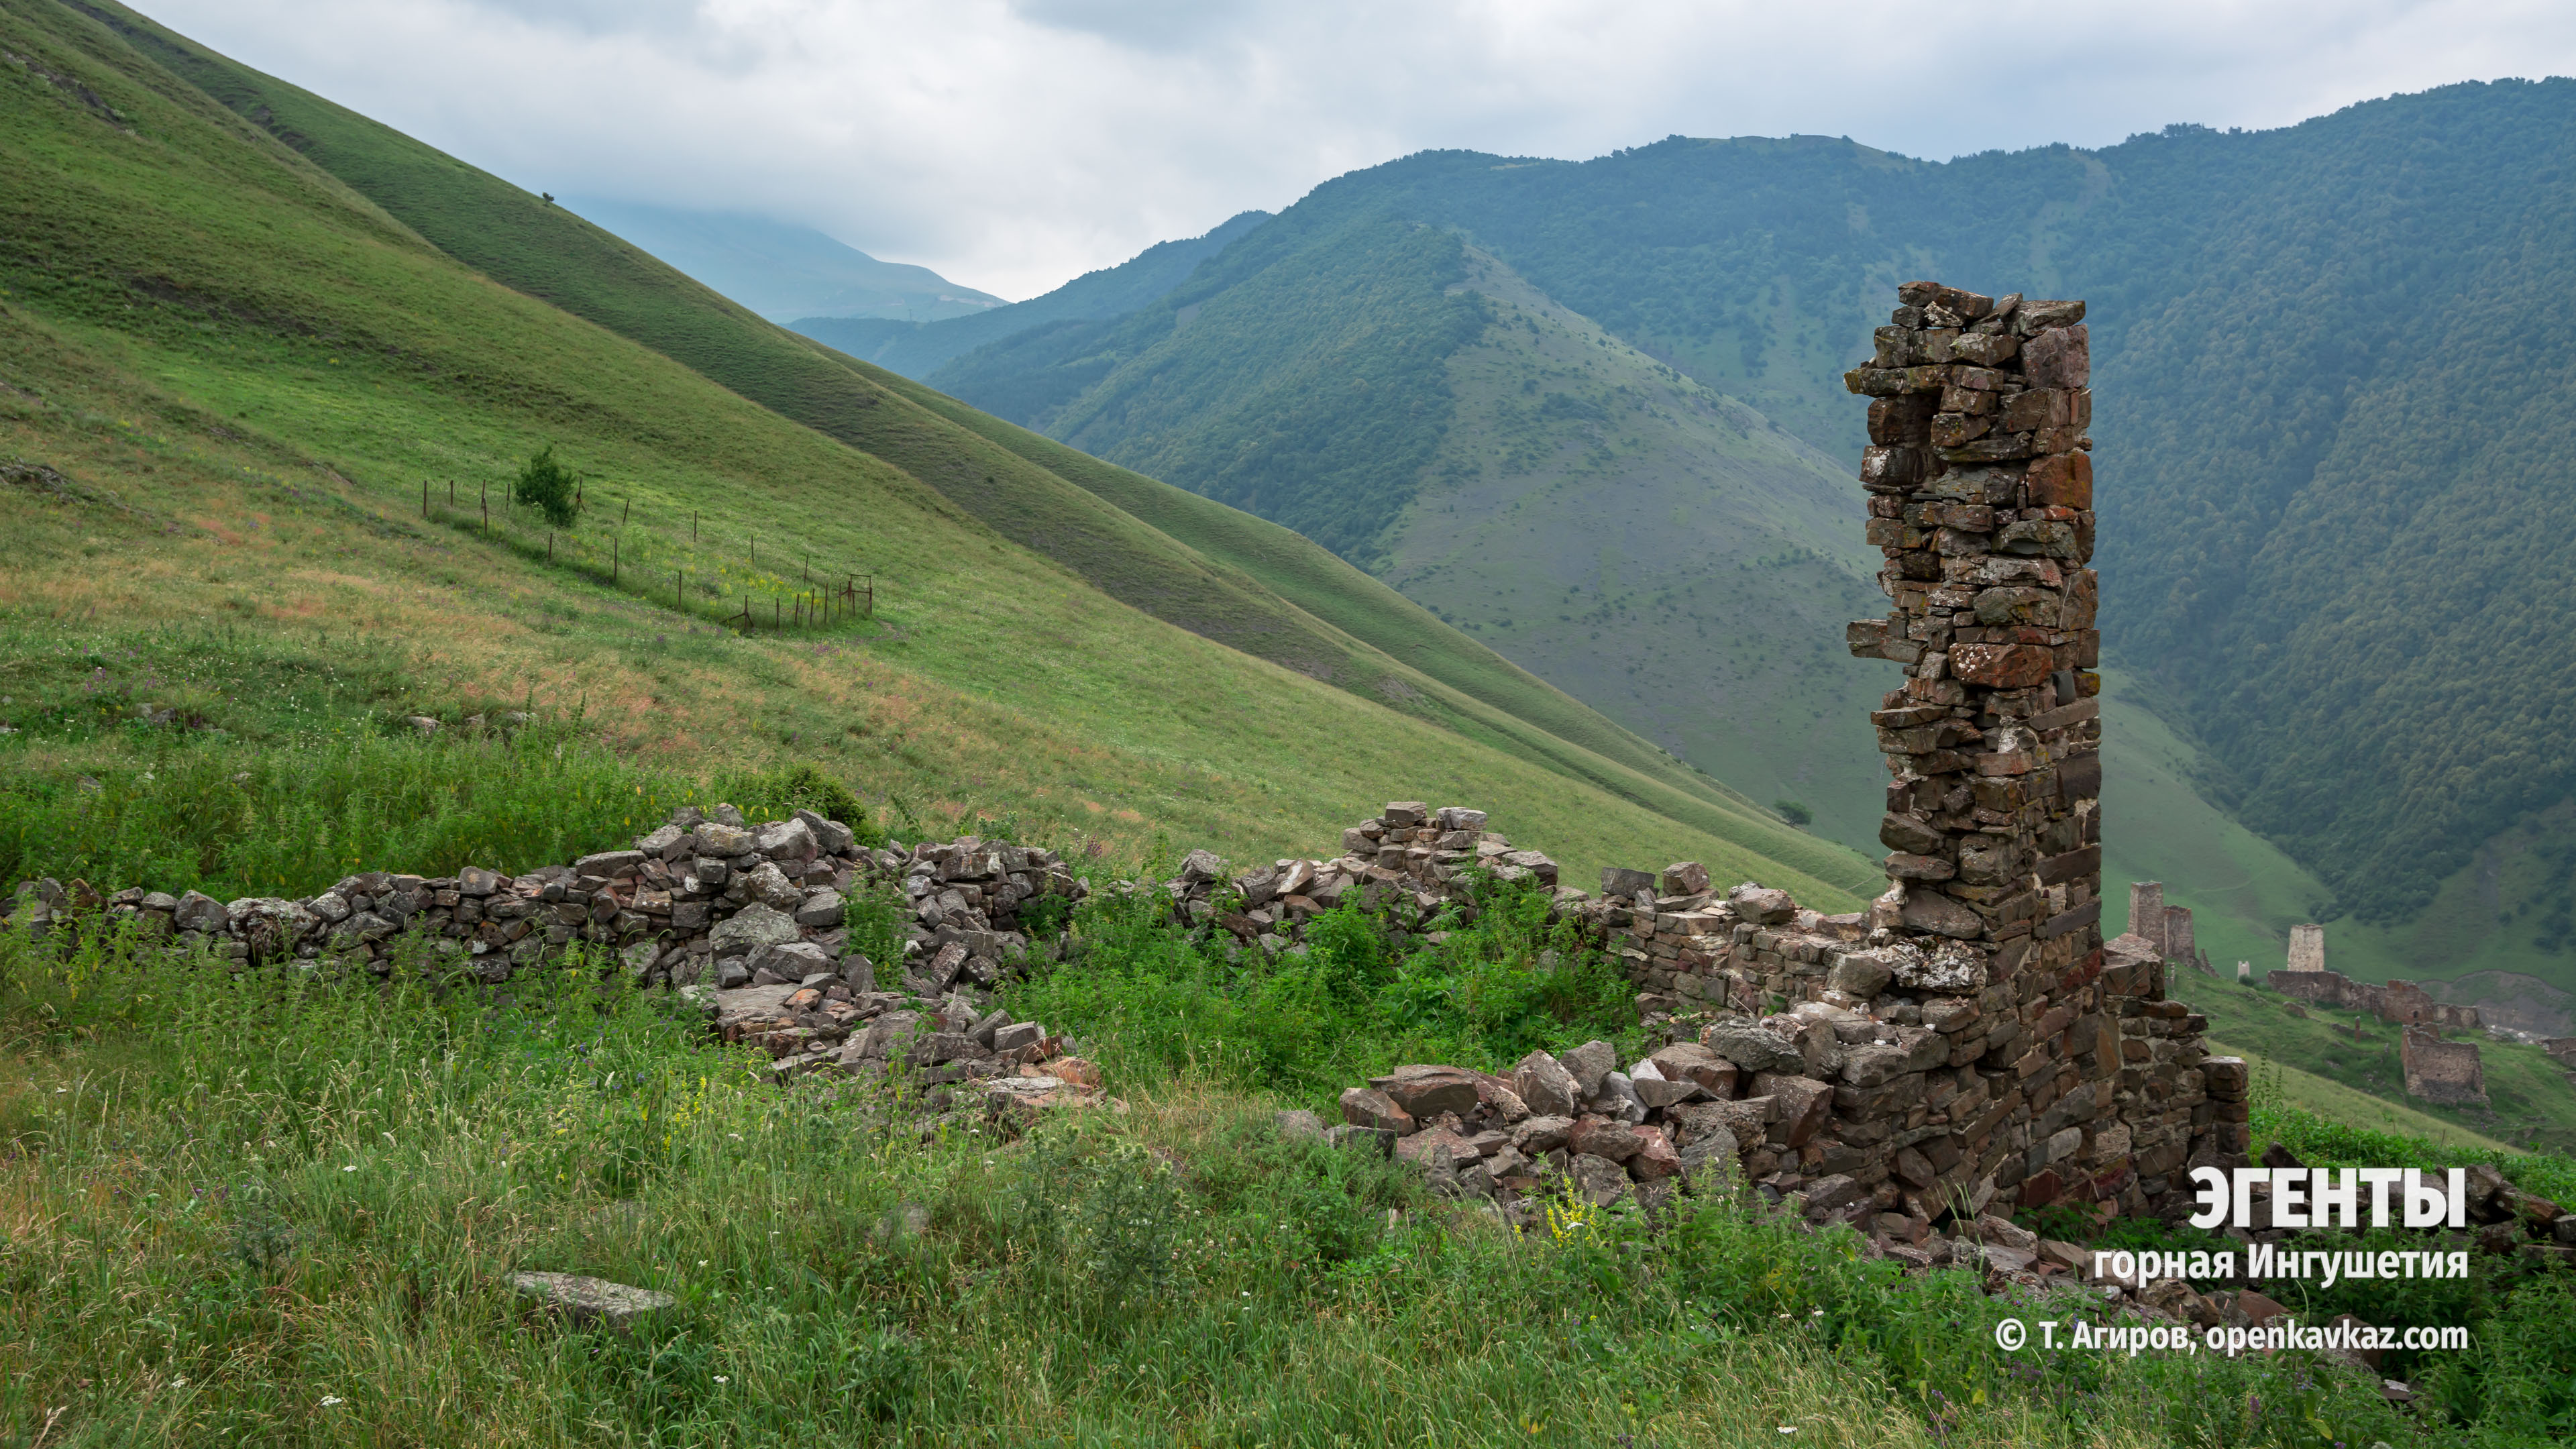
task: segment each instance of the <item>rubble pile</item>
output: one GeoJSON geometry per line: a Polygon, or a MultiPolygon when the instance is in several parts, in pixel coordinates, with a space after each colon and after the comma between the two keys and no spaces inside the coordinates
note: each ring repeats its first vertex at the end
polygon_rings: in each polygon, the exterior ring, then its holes
{"type": "Polygon", "coordinates": [[[1433,809],[1420,802],[1391,802],[1377,815],[1343,831],[1341,855],[1328,860],[1285,859],[1230,876],[1222,859],[1203,848],[1185,857],[1176,876],[1159,884],[1181,923],[1229,933],[1240,942],[1275,955],[1301,944],[1308,920],[1350,902],[1383,919],[1399,934],[1426,930],[1443,910],[1472,921],[1474,907],[1467,880],[1475,872],[1503,882],[1532,881],[1555,887],[1559,867],[1543,853],[1515,848],[1504,836],[1484,829],[1489,816],[1482,810],[1451,806],[1433,809]]]}

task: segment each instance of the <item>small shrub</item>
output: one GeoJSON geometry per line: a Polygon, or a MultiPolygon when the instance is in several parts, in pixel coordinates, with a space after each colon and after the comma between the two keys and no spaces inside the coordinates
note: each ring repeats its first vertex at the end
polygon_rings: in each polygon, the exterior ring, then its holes
{"type": "Polygon", "coordinates": [[[529,459],[515,480],[514,495],[518,503],[538,509],[553,527],[568,528],[577,516],[578,476],[554,459],[551,443],[529,459]]]}
{"type": "Polygon", "coordinates": [[[1774,802],[1773,809],[1785,821],[1794,827],[1805,828],[1813,821],[1813,809],[1800,802],[1785,798],[1774,802]]]}

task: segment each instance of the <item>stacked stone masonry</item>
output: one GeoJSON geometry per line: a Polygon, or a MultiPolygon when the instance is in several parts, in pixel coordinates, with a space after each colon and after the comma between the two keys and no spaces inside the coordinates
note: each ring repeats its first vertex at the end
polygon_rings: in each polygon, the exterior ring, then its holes
{"type": "MultiPolygon", "coordinates": [[[[1881,831],[1891,888],[1865,912],[1827,917],[1750,882],[1719,892],[1699,865],[1605,872],[1600,900],[1562,889],[1558,904],[1625,964],[1647,1018],[1706,1057],[1679,1075],[1655,1058],[1583,1080],[1559,1168],[1611,1182],[1581,1143],[1596,1118],[1663,1139],[1614,1156],[1641,1193],[1698,1157],[1721,1129],[1743,1174],[1812,1217],[1842,1217],[1903,1238],[1913,1225],[2071,1199],[2140,1214],[2180,1210],[2189,1167],[2243,1164],[2249,1136],[2245,1064],[2206,1056],[2203,1019],[2165,995],[2166,915],[2158,899],[2158,938],[2102,939],[2099,727],[2088,339],[2082,302],[1990,298],[1920,281],[1904,285],[1873,359],[1845,379],[1872,402],[1861,479],[1891,612],[1847,629],[1852,653],[1901,663],[1907,680],[1872,715],[1891,776],[1881,831]]],[[[1532,1157],[1510,1113],[1537,1109],[1495,1078],[1445,1132],[1435,1155],[1499,1195],[1525,1185],[1527,1171],[1476,1174],[1500,1132],[1518,1169],[1532,1157]]],[[[1388,1078],[1344,1101],[1348,1126],[1411,1135],[1426,1128],[1388,1078]]],[[[1403,1068],[1426,1081],[1457,1068],[1403,1068]]]]}
{"type": "Polygon", "coordinates": [[[2383,984],[2356,982],[2336,972],[2276,970],[2267,974],[2265,984],[2271,989],[2311,1004],[2358,1011],[2398,1025],[2472,1031],[2483,1029],[2484,1021],[2479,1008],[2439,1002],[2414,983],[2396,979],[2383,984]]]}

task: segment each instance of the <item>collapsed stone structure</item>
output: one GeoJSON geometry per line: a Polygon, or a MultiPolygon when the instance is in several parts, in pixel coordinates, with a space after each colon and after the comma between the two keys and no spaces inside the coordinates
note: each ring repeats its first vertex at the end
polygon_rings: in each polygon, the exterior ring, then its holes
{"type": "Polygon", "coordinates": [[[2409,1024],[2401,1030],[2400,1055],[2405,1087],[2409,1096],[2438,1105],[2485,1105],[2489,1100],[2483,1085],[2482,1058],[2476,1045],[2444,1041],[2434,1032],[2409,1024]]]}
{"type": "Polygon", "coordinates": [[[2332,971],[2275,970],[2267,974],[2264,984],[2273,990],[2311,1004],[2358,1011],[2398,1025],[2446,1030],[2481,1030],[2485,1024],[2480,1009],[2437,1001],[2415,983],[2396,979],[2383,984],[2358,982],[2332,971]]]}
{"type": "MultiPolygon", "coordinates": [[[[2187,1167],[2242,1163],[2248,1140],[2245,1064],[2206,1056],[2203,1020],[2165,995],[2165,940],[2101,939],[2098,700],[2088,342],[2081,302],[2000,300],[1921,281],[1905,284],[1871,363],[1846,375],[1850,390],[1872,398],[1862,477],[1891,613],[1848,628],[1852,653],[1902,663],[1907,679],[1872,716],[1891,775],[1882,830],[1891,888],[1864,913],[1827,917],[1750,883],[1719,893],[1700,866],[1605,871],[1601,900],[1561,891],[1560,906],[1617,955],[1641,987],[1640,1008],[1693,1050],[1598,1073],[1559,1059],[1576,1084],[1555,1165],[1598,1194],[1654,1185],[1721,1158],[1810,1216],[1863,1221],[1885,1238],[1920,1241],[1931,1223],[2069,1199],[2141,1214],[2181,1207],[2187,1167]]],[[[1451,1096],[1430,1149],[1467,1188],[1510,1189],[1555,1120],[1528,1099],[1545,1067],[1531,1060],[1508,1082],[1430,1066],[1407,1068],[1344,1099],[1348,1127],[1412,1136],[1427,1129],[1404,1092],[1429,1081],[1451,1096]]]]}

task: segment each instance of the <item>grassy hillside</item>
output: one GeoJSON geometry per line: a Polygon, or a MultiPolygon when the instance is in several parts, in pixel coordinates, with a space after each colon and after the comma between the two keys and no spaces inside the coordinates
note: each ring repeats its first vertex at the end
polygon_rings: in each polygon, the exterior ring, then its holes
{"type": "MultiPolygon", "coordinates": [[[[135,16],[117,16],[119,31],[469,265],[683,362],[744,396],[889,462],[939,490],[1009,538],[1058,560],[1120,599],[1193,631],[1661,810],[1844,886],[1866,886],[1867,871],[1846,853],[1799,837],[1712,789],[1693,790],[1668,760],[1562,697],[1537,701],[1544,712],[1580,723],[1588,739],[1574,744],[1490,701],[1497,691],[1466,692],[1418,671],[1415,657],[1436,668],[1459,656],[1464,641],[1436,641],[1393,658],[1266,589],[1232,564],[1206,557],[1010,448],[924,405],[925,395],[881,370],[855,364],[753,317],[588,223],[352,113],[224,60],[135,16]],[[1604,760],[1591,744],[1611,744],[1619,757],[1604,760]]],[[[1449,632],[1425,615],[1398,631],[1449,632]]]]}
{"type": "Polygon", "coordinates": [[[2183,125],[2091,153],[2058,146],[1927,164],[1829,139],[1667,141],[1579,164],[1433,152],[1331,182],[1299,206],[1409,217],[1469,235],[1555,299],[1839,455],[1857,451],[1861,421],[1835,376],[1866,348],[1889,284],[1904,275],[2092,300],[2107,642],[2131,668],[2156,675],[2216,764],[2209,795],[2314,872],[2361,921],[2415,920],[2440,886],[2526,817],[2570,798],[2576,767],[2548,742],[2568,737],[2576,684],[2541,644],[2568,631],[2576,584],[2551,540],[2568,531],[2563,360],[2530,347],[2575,306],[2576,178],[2561,162],[2576,134],[2576,81],[2469,84],[2364,104],[2278,131],[2225,134],[2183,125]],[[2463,721],[2461,697],[2510,700],[2463,721]]]}
{"type": "Polygon", "coordinates": [[[1238,244],[1161,302],[1118,323],[1037,329],[959,360],[933,378],[966,400],[1022,419],[1091,451],[1290,525],[1369,568],[1408,597],[1767,809],[1783,799],[1815,811],[1820,834],[1874,854],[1879,785],[1865,714],[1887,681],[1839,653],[1842,621],[1882,609],[1860,557],[1856,490],[1816,451],[1605,335],[1454,236],[1374,215],[1303,214],[1303,207],[1238,244]]]}
{"type": "MultiPolygon", "coordinates": [[[[2576,763],[2558,746],[2576,721],[2576,677],[2555,666],[2545,644],[2576,627],[2576,581],[2554,539],[2569,531],[2564,361],[2532,349],[2575,304],[2576,176],[2560,163],[2576,133],[2576,82],[2470,84],[2369,103],[2278,131],[2224,134],[2185,125],[2093,152],[2058,146],[1930,164],[1824,137],[1670,140],[1581,163],[1430,152],[1327,182],[1193,280],[1202,290],[1255,257],[1294,258],[1337,236],[1352,267],[1404,221],[1489,253],[1547,298],[1838,457],[1858,451],[1862,413],[1838,384],[1901,277],[1933,275],[1974,288],[2090,298],[2097,374],[2105,628],[2114,658],[2145,680],[2201,755],[2193,804],[2153,828],[2172,837],[2206,805],[2252,830],[2323,887],[2322,906],[2406,973],[2449,974],[2463,893],[2503,893],[2477,915],[2482,961],[2564,982],[2555,952],[2576,855],[2541,846],[2576,789],[2576,763]],[[2461,718],[2461,698],[2505,701],[2461,718]]],[[[1194,379],[1157,369],[1152,399],[1071,403],[1112,376],[1142,377],[1148,348],[1188,349],[1166,316],[1181,294],[1134,320],[1027,334],[940,374],[968,395],[1028,402],[1131,463],[1149,451],[1107,425],[1193,397],[1194,379]]],[[[1221,496],[1247,464],[1278,465],[1248,428],[1241,458],[1200,439],[1180,413],[1158,419],[1153,469],[1221,496]]],[[[1408,460],[1423,446],[1508,448],[1456,416],[1457,395],[1423,386],[1423,438],[1376,453],[1408,460]]],[[[1424,478],[1406,473],[1354,508],[1328,487],[1310,507],[1355,527],[1408,500],[1424,478]]],[[[1207,380],[1302,344],[1253,335],[1204,364],[1207,380]]],[[[1630,660],[1573,692],[1626,720],[1613,699],[1630,660]]],[[[1519,589],[1582,566],[1590,544],[1572,540],[1519,589]]],[[[1712,653],[1679,653],[1680,672],[1718,678],[1727,665],[1712,653]]],[[[1327,336],[1297,307],[1273,306],[1280,330],[1327,336]]]]}
{"type": "Polygon", "coordinates": [[[2429,1135],[2407,1122],[2426,1118],[2527,1151],[2543,1150],[2566,1154],[2576,1145],[2576,1090],[2567,1072],[2538,1047],[2496,1041],[2478,1033],[2462,1036],[2478,1045],[2491,1106],[2448,1107],[2415,1101],[2406,1095],[2399,1055],[2400,1027],[2355,1013],[2314,1007],[2266,990],[2187,973],[2174,976],[2168,989],[2208,1017],[2211,1038],[2404,1111],[2391,1127],[2376,1119],[2377,1109],[2318,1087],[2301,1104],[2346,1124],[2429,1135]]]}
{"type": "Polygon", "coordinates": [[[719,767],[806,759],[852,782],[889,818],[950,825],[979,814],[1141,849],[1159,832],[1252,858],[1330,845],[1344,820],[1380,800],[1425,795],[1490,803],[1503,829],[1562,854],[1571,869],[1685,857],[1847,901],[1829,884],[1505,753],[1145,616],[991,530],[904,470],[756,405],[660,355],[459,265],[366,199],[67,8],[10,9],[7,143],[15,164],[0,173],[4,508],[15,544],[0,596],[13,637],[1,744],[19,777],[134,792],[228,754],[322,747],[333,730],[413,709],[454,718],[497,701],[575,711],[631,760],[702,777],[719,767]],[[876,620],[742,640],[712,625],[724,610],[793,597],[806,570],[877,576],[876,620]],[[545,443],[587,473],[588,511],[550,541],[532,516],[499,511],[488,542],[474,500],[545,443]],[[114,714],[153,701],[187,706],[175,729],[119,725],[114,714]],[[297,680],[291,707],[254,703],[279,678],[297,680]],[[666,570],[684,573],[688,612],[670,609],[666,570]]]}
{"type": "Polygon", "coordinates": [[[1474,737],[1491,739],[1522,755],[1853,892],[1875,895],[1880,879],[1860,856],[1841,846],[1791,830],[1768,809],[1453,629],[1414,602],[1289,529],[1092,457],[909,381],[871,370],[880,383],[1106,500],[1165,535],[1241,573],[1309,614],[1398,660],[1423,698],[1455,702],[1450,726],[1474,737]]]}

